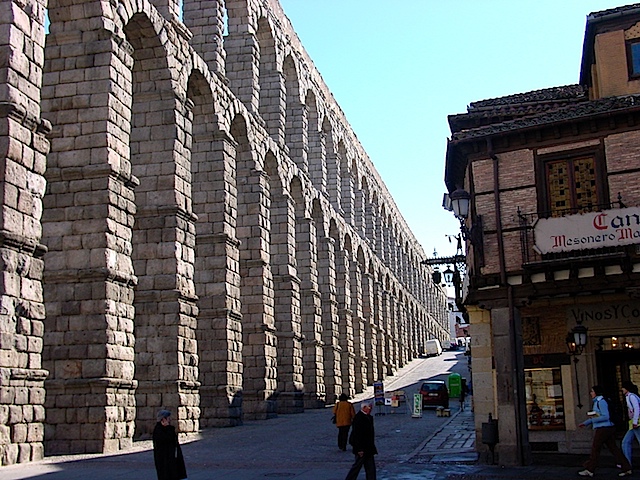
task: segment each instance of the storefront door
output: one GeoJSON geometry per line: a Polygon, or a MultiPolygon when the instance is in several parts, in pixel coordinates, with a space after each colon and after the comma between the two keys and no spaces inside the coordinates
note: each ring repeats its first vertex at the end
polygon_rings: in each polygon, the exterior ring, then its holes
{"type": "MultiPolygon", "coordinates": [[[[626,405],[621,390],[621,385],[623,381],[630,381],[640,388],[640,349],[630,348],[625,348],[618,350],[605,350],[596,352],[597,381],[604,389],[607,395],[612,401],[611,409],[619,411],[625,423],[627,419],[626,405]]],[[[620,431],[626,430],[626,424],[618,425],[620,431]]]]}

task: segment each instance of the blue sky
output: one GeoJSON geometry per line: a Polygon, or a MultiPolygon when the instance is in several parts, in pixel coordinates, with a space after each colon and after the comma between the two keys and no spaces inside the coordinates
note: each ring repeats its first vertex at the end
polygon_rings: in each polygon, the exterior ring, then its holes
{"type": "Polygon", "coordinates": [[[449,244],[445,234],[456,234],[460,229],[452,214],[442,209],[446,141],[450,133],[447,121],[447,115],[465,112],[468,104],[474,101],[578,82],[586,17],[589,13],[627,4],[619,1],[589,0],[279,0],[302,42],[387,186],[406,221],[429,257],[436,247],[439,255],[455,254],[455,244],[449,244]]]}

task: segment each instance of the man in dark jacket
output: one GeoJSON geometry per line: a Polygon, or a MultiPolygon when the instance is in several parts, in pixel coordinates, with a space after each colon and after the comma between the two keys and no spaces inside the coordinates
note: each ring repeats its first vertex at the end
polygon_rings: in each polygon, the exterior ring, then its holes
{"type": "Polygon", "coordinates": [[[374,421],[371,415],[372,404],[368,402],[362,402],[361,409],[354,418],[352,425],[352,430],[349,441],[353,448],[353,452],[355,456],[355,461],[347,475],[345,480],[356,480],[361,469],[364,465],[366,476],[366,480],[376,480],[376,471],[374,455],[378,453],[375,444],[374,421]]]}

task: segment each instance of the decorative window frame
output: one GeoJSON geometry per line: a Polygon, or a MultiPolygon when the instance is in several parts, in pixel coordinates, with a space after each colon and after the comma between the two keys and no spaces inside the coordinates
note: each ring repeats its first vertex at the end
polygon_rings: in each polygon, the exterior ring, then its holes
{"type": "MultiPolygon", "coordinates": [[[[538,155],[535,155],[537,196],[538,200],[538,217],[543,218],[550,217],[552,213],[551,202],[551,195],[547,178],[547,163],[563,160],[570,161],[581,157],[590,156],[594,158],[594,168],[596,187],[596,194],[597,202],[593,203],[594,208],[600,206],[609,204],[609,192],[607,182],[607,175],[604,148],[601,142],[600,144],[574,149],[538,155]]],[[[574,208],[567,209],[567,214],[574,213],[578,213],[574,208]]]]}

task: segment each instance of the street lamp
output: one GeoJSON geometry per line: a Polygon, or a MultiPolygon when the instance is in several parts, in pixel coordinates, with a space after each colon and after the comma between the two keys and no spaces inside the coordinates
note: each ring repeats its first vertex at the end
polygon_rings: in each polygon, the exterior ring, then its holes
{"type": "Polygon", "coordinates": [[[581,404],[579,380],[577,366],[579,360],[578,358],[583,352],[587,343],[587,328],[580,323],[567,333],[566,342],[569,353],[573,358],[574,368],[576,383],[577,399],[578,401],[577,406],[581,409],[583,405],[581,404]]]}
{"type": "Polygon", "coordinates": [[[434,283],[439,286],[444,279],[445,283],[454,287],[456,304],[460,309],[462,301],[462,283],[461,272],[465,273],[466,257],[463,253],[461,239],[461,235],[451,236],[457,240],[457,248],[456,255],[447,257],[438,257],[434,250],[434,258],[426,259],[420,262],[423,265],[427,265],[435,267],[431,275],[434,283]],[[446,266],[446,269],[441,273],[438,266],[446,266]]]}
{"type": "Polygon", "coordinates": [[[451,203],[451,207],[456,217],[462,219],[466,219],[469,213],[470,195],[468,192],[461,188],[459,188],[452,192],[449,196],[451,203]]]}
{"type": "Polygon", "coordinates": [[[438,266],[434,266],[434,270],[432,273],[432,280],[434,284],[439,285],[441,284],[442,280],[442,274],[439,270],[438,266]]]}
{"type": "Polygon", "coordinates": [[[480,248],[482,245],[481,233],[482,225],[480,216],[475,216],[472,219],[472,229],[468,228],[465,221],[469,217],[471,194],[462,188],[458,188],[450,193],[445,208],[452,211],[460,223],[460,229],[462,237],[465,241],[470,241],[473,246],[480,248]]]}
{"type": "MultiPolygon", "coordinates": [[[[454,280],[454,272],[448,264],[446,269],[442,274],[444,277],[444,281],[448,284],[453,284],[454,280]]],[[[456,268],[455,263],[454,264],[454,268],[456,268]]]]}
{"type": "Polygon", "coordinates": [[[576,356],[581,355],[584,350],[586,346],[587,340],[587,328],[580,324],[578,324],[568,333],[566,341],[570,354],[576,356]]]}

